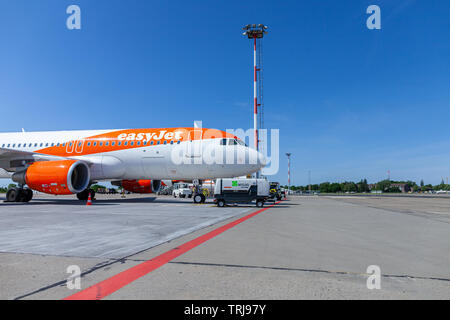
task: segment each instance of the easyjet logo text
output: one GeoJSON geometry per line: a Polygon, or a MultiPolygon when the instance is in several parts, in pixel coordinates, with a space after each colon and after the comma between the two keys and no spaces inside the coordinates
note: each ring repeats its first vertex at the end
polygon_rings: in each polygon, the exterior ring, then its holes
{"type": "Polygon", "coordinates": [[[160,140],[164,139],[165,140],[180,140],[182,137],[183,131],[167,132],[166,130],[162,130],[158,133],[154,132],[150,133],[123,133],[119,135],[118,136],[118,140],[135,141],[135,140],[140,141],[160,140]]]}

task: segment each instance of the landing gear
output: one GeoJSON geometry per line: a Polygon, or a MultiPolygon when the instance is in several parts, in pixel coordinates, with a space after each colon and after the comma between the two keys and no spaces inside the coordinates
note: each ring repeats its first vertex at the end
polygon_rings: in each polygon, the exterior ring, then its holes
{"type": "Polygon", "coordinates": [[[32,199],[33,195],[33,193],[31,189],[27,188],[12,188],[7,191],[6,198],[6,202],[28,202],[32,199]]]}
{"type": "Polygon", "coordinates": [[[196,179],[193,182],[194,186],[194,190],[193,199],[194,203],[199,204],[199,203],[203,203],[206,201],[206,197],[205,196],[201,191],[200,184],[201,186],[201,181],[200,181],[196,179]]]}
{"type": "Polygon", "coordinates": [[[33,196],[33,191],[31,189],[27,188],[22,190],[22,200],[23,198],[22,202],[27,202],[31,201],[31,200],[33,196]]]}
{"type": "Polygon", "coordinates": [[[80,200],[85,201],[87,201],[90,193],[91,196],[91,200],[94,200],[96,192],[92,189],[85,189],[85,190],[77,194],[77,198],[80,200]]]}

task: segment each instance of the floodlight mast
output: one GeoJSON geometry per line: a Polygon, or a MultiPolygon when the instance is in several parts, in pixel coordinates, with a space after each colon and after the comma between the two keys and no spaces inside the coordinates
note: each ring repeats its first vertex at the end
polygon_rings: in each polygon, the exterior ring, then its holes
{"type": "MultiPolygon", "coordinates": [[[[258,123],[258,105],[259,107],[257,96],[257,72],[261,70],[257,66],[257,39],[262,39],[267,32],[268,27],[261,24],[256,25],[256,24],[248,25],[243,28],[244,32],[243,35],[248,37],[248,39],[253,39],[254,45],[254,142],[255,150],[259,151],[259,144],[258,123]]],[[[257,172],[257,177],[259,174],[257,172]]]]}
{"type": "Polygon", "coordinates": [[[290,181],[290,158],[292,154],[293,153],[286,153],[286,155],[288,159],[288,196],[290,193],[290,188],[291,190],[290,181]]]}

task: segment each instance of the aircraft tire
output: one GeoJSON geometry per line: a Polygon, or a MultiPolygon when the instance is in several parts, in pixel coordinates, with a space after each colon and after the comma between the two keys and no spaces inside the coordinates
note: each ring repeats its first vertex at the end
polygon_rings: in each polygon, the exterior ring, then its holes
{"type": "Polygon", "coordinates": [[[18,202],[18,201],[20,197],[20,189],[16,188],[12,188],[7,191],[6,198],[7,202],[18,202]]]}

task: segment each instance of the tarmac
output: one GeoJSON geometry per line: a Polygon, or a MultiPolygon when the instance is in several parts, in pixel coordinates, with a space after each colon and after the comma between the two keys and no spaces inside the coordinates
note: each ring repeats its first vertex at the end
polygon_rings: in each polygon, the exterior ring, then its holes
{"type": "Polygon", "coordinates": [[[191,199],[175,199],[163,196],[128,195],[125,200],[116,195],[99,195],[91,207],[71,197],[58,197],[39,195],[29,203],[2,203],[0,194],[0,299],[63,299],[103,281],[113,283],[119,273],[132,274],[135,269],[158,260],[158,256],[179,250],[192,240],[206,239],[140,276],[128,281],[102,298],[107,299],[450,299],[450,197],[423,198],[419,197],[292,196],[286,200],[262,210],[253,205],[218,208],[211,201],[201,205],[193,204],[191,199]],[[68,267],[76,265],[81,269],[81,290],[68,288],[68,267]],[[369,276],[367,268],[374,265],[381,269],[380,289],[369,289],[367,285],[369,276]],[[208,234],[243,217],[249,218],[224,229],[209,238],[208,234]]]}

